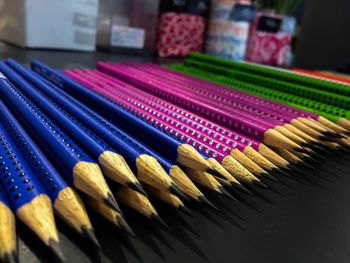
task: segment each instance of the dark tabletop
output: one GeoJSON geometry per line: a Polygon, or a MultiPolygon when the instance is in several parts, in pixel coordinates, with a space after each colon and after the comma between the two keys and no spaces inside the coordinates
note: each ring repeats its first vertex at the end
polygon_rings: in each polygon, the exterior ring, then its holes
{"type": "MultiPolygon", "coordinates": [[[[193,217],[180,214],[158,203],[157,208],[164,221],[170,226],[168,230],[153,225],[137,214],[125,209],[127,220],[136,233],[137,238],[130,238],[119,231],[112,225],[91,212],[91,218],[103,250],[97,253],[61,222],[57,222],[60,233],[61,245],[68,262],[129,262],[155,263],[160,262],[230,262],[307,263],[316,262],[320,263],[349,262],[350,256],[350,183],[349,168],[350,154],[346,155],[329,156],[328,161],[317,164],[316,170],[304,170],[307,175],[295,174],[293,179],[279,176],[281,184],[265,182],[272,187],[269,191],[254,189],[256,196],[250,197],[244,194],[234,193],[241,202],[236,202],[208,193],[208,197],[220,210],[203,209],[193,204],[187,204],[193,213],[193,217]]],[[[94,67],[96,61],[103,60],[115,61],[128,60],[137,60],[148,61],[152,58],[145,58],[107,54],[102,52],[88,53],[28,50],[2,45],[0,49],[1,58],[11,57],[26,65],[33,59],[37,59],[59,68],[71,68],[94,67]]],[[[53,262],[52,256],[41,242],[22,224],[18,223],[20,262],[53,262]]]]}

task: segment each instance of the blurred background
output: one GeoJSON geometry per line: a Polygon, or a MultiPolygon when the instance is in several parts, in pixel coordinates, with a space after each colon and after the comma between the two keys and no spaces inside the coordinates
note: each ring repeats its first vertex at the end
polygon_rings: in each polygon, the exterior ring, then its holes
{"type": "Polygon", "coordinates": [[[72,0],[0,0],[0,54],[2,58],[10,56],[21,60],[51,56],[51,60],[67,59],[74,63],[74,59],[82,63],[86,60],[93,62],[96,55],[100,59],[118,58],[120,56],[136,57],[140,59],[165,61],[180,60],[192,51],[203,52],[234,60],[244,60],[278,67],[333,71],[350,74],[350,18],[348,14],[350,10],[350,0],[223,0],[72,0]]]}

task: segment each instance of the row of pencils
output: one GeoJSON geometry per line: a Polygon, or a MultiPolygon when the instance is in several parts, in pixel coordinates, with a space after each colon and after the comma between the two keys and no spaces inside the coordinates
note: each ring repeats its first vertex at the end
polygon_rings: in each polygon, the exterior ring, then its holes
{"type": "Polygon", "coordinates": [[[238,191],[253,196],[254,187],[269,189],[268,181],[278,183],[278,176],[293,177],[295,172],[304,173],[301,168],[307,167],[311,169],[315,160],[323,160],[325,154],[346,150],[349,146],[349,128],[312,113],[197,78],[155,65],[131,62],[117,63],[99,62],[96,70],[66,70],[62,73],[38,61],[33,61],[29,70],[12,59],[8,59],[0,63],[0,256],[6,262],[17,262],[15,223],[15,216],[30,228],[53,252],[61,261],[65,260],[61,250],[54,217],[54,213],[75,231],[99,248],[99,243],[93,230],[85,205],[131,235],[135,235],[124,217],[119,203],[166,227],[151,201],[158,200],[187,214],[192,214],[185,205],[189,200],[216,209],[203,193],[204,189],[235,200],[234,193],[238,191]]]}

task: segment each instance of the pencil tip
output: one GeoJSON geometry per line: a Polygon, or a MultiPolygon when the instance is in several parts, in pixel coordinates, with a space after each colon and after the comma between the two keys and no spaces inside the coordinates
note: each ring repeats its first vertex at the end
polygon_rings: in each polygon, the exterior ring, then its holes
{"type": "Polygon", "coordinates": [[[186,207],[182,205],[178,207],[179,210],[184,213],[191,217],[193,217],[193,215],[191,211],[186,207]]]}
{"type": "Polygon", "coordinates": [[[82,226],[81,228],[82,234],[83,232],[83,237],[100,250],[101,247],[97,239],[93,229],[91,228],[87,228],[86,226],[82,226]]]}
{"type": "Polygon", "coordinates": [[[306,149],[302,148],[295,148],[293,149],[297,152],[304,153],[308,154],[310,152],[306,149]]]}
{"type": "Polygon", "coordinates": [[[300,173],[304,175],[308,175],[307,174],[295,166],[291,164],[288,164],[288,168],[293,171],[300,173]]]}
{"type": "Polygon", "coordinates": [[[130,227],[123,217],[119,215],[117,219],[120,225],[122,230],[123,230],[128,234],[133,237],[137,237],[136,236],[134,232],[130,227]]]}
{"type": "Polygon", "coordinates": [[[279,183],[279,180],[275,177],[272,175],[268,173],[263,173],[260,175],[268,179],[277,183],[279,183]]]}
{"type": "Polygon", "coordinates": [[[171,193],[175,195],[184,199],[185,200],[189,200],[187,196],[178,188],[176,184],[172,183],[171,184],[169,187],[170,194],[171,193]]]}
{"type": "Polygon", "coordinates": [[[214,169],[208,169],[205,171],[219,178],[227,180],[226,179],[220,172],[219,172],[214,169]]]}
{"type": "Polygon", "coordinates": [[[60,262],[65,262],[65,258],[60,247],[58,242],[52,239],[49,240],[49,245],[48,245],[51,250],[55,255],[60,262]]]}
{"type": "Polygon", "coordinates": [[[147,197],[148,197],[148,195],[141,184],[138,182],[129,182],[128,181],[127,186],[130,188],[142,194],[147,197]]]}
{"type": "Polygon", "coordinates": [[[251,196],[254,196],[254,194],[249,190],[247,188],[240,184],[234,184],[234,188],[235,188],[244,193],[251,196]]]}
{"type": "Polygon", "coordinates": [[[198,198],[199,202],[208,206],[216,210],[218,210],[216,206],[215,206],[203,195],[204,196],[199,196],[198,198]]]}
{"type": "Polygon", "coordinates": [[[223,186],[219,186],[219,189],[222,195],[223,195],[234,201],[238,201],[237,202],[239,201],[231,195],[223,186]]]}
{"type": "Polygon", "coordinates": [[[152,220],[156,222],[162,224],[160,225],[167,229],[169,228],[168,226],[158,214],[152,214],[151,217],[152,220]]]}
{"type": "Polygon", "coordinates": [[[5,253],[4,257],[3,258],[3,262],[6,263],[17,263],[18,261],[17,255],[16,252],[12,251],[14,252],[5,253]]]}
{"type": "Polygon", "coordinates": [[[255,180],[251,182],[253,183],[253,184],[261,188],[266,190],[266,189],[270,188],[269,187],[260,181],[255,180]]]}
{"type": "Polygon", "coordinates": [[[280,174],[286,176],[287,177],[291,177],[291,175],[290,175],[285,171],[282,169],[273,169],[272,171],[276,173],[276,174],[280,174]]]}
{"type": "Polygon", "coordinates": [[[113,195],[110,193],[108,193],[108,197],[105,199],[104,200],[105,204],[106,204],[113,209],[118,212],[121,213],[121,211],[117,202],[113,195]]]}
{"type": "Polygon", "coordinates": [[[346,138],[346,137],[340,134],[332,132],[323,132],[322,134],[329,137],[332,137],[336,139],[341,139],[346,138]]]}

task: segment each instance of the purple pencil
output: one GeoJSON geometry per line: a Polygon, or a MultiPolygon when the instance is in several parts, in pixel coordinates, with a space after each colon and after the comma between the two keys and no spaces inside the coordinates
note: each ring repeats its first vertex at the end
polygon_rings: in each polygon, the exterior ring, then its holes
{"type": "MultiPolygon", "coordinates": [[[[184,124],[189,128],[215,141],[216,148],[222,148],[225,153],[231,155],[242,164],[252,173],[257,176],[266,175],[266,170],[273,172],[279,169],[254,149],[250,145],[255,144],[258,148],[259,142],[249,142],[245,136],[237,135],[233,132],[204,118],[194,114],[179,107],[145,92],[118,80],[98,71],[85,70],[83,71],[76,70],[73,72],[98,85],[102,85],[103,92],[107,92],[111,95],[121,97],[129,102],[139,103],[136,105],[145,109],[154,116],[166,116],[170,117],[172,123],[184,124]]],[[[275,154],[271,155],[271,151],[267,154],[270,156],[276,155],[278,159],[280,157],[275,154]]]]}
{"type": "MultiPolygon", "coordinates": [[[[309,125],[313,128],[321,131],[325,131],[325,129],[320,129],[320,124],[325,126],[337,132],[346,133],[346,130],[340,126],[319,115],[290,106],[256,96],[220,85],[196,78],[152,64],[146,64],[131,62],[133,63],[126,63],[127,65],[139,68],[151,74],[158,76],[161,74],[162,77],[172,81],[172,83],[177,82],[189,86],[196,87],[203,92],[214,91],[212,92],[220,93],[231,98],[238,98],[241,100],[249,101],[259,107],[265,112],[277,116],[284,116],[292,120],[296,119],[301,122],[309,125]]],[[[295,125],[303,129],[308,128],[302,125],[295,121],[295,125]]]]}
{"type": "MultiPolygon", "coordinates": [[[[246,169],[229,154],[231,149],[218,141],[210,138],[204,134],[194,130],[190,127],[172,118],[166,116],[140,103],[136,100],[132,99],[128,96],[123,95],[121,90],[117,93],[110,92],[111,87],[96,84],[96,79],[89,78],[88,74],[82,74],[80,77],[84,77],[85,80],[89,81],[88,87],[98,93],[106,97],[115,103],[156,126],[160,129],[175,137],[180,140],[190,144],[198,150],[210,157],[208,161],[212,162],[214,160],[209,160],[211,158],[214,159],[222,165],[233,177],[226,173],[227,177],[226,178],[232,183],[236,182],[235,178],[242,182],[253,184],[266,188],[266,186],[257,178],[246,169]]],[[[78,72],[79,71],[67,71],[69,75],[79,81],[80,80],[78,72]]],[[[272,178],[264,170],[259,176],[268,176],[272,178]]]]}
{"type": "Polygon", "coordinates": [[[238,131],[256,139],[266,144],[277,148],[290,149],[301,149],[301,147],[277,131],[272,129],[268,129],[256,122],[238,115],[229,114],[226,112],[204,103],[197,99],[188,96],[165,88],[137,75],[139,71],[121,66],[115,65],[112,67],[104,63],[98,63],[97,67],[108,74],[113,75],[121,79],[146,91],[168,100],[178,105],[193,111],[199,114],[224,125],[225,126],[238,131]]]}
{"type": "MultiPolygon", "coordinates": [[[[209,87],[205,87],[193,84],[185,80],[180,81],[176,78],[167,77],[170,75],[165,73],[154,66],[149,66],[138,63],[129,63],[126,65],[134,66],[145,73],[148,72],[147,78],[153,81],[161,81],[162,85],[192,97],[200,97],[202,101],[226,112],[231,113],[239,114],[247,118],[253,118],[255,115],[255,120],[270,128],[272,128],[278,131],[288,138],[300,145],[305,146],[310,142],[316,143],[315,139],[309,138],[312,136],[321,139],[328,138],[324,135],[333,135],[326,129],[319,126],[313,118],[298,117],[299,115],[290,111],[283,111],[281,106],[279,109],[269,108],[261,103],[261,98],[257,101],[256,96],[252,96],[243,92],[236,92],[231,89],[225,88],[225,90],[209,87]],[[297,130],[298,135],[290,130],[297,130]],[[162,79],[159,77],[162,72],[162,79]]],[[[317,116],[317,115],[310,113],[310,116],[317,116]]],[[[276,102],[272,105],[278,105],[276,102]]]]}
{"type": "MultiPolygon", "coordinates": [[[[238,161],[250,172],[258,178],[265,176],[276,181],[274,177],[272,176],[243,153],[241,151],[247,147],[252,148],[242,144],[216,132],[190,119],[182,117],[175,112],[158,105],[155,103],[145,98],[145,95],[152,96],[129,85],[121,85],[124,83],[119,83],[119,85],[114,85],[116,81],[109,81],[107,76],[103,76],[99,73],[86,70],[82,71],[76,71],[72,74],[80,74],[80,76],[100,86],[93,89],[99,93],[102,89],[104,94],[108,93],[108,95],[118,100],[117,104],[122,100],[133,105],[139,110],[146,111],[148,115],[154,118],[160,118],[170,126],[175,125],[176,128],[188,135],[189,130],[191,135],[198,139],[201,143],[205,144],[209,143],[215,151],[213,154],[212,149],[204,148],[206,154],[210,156],[218,152],[225,155],[218,161],[222,162],[224,157],[230,155],[234,157],[238,161]]],[[[263,158],[264,163],[268,162],[269,169],[276,171],[277,167],[273,165],[253,149],[247,151],[256,158],[260,159],[263,158]]]]}

